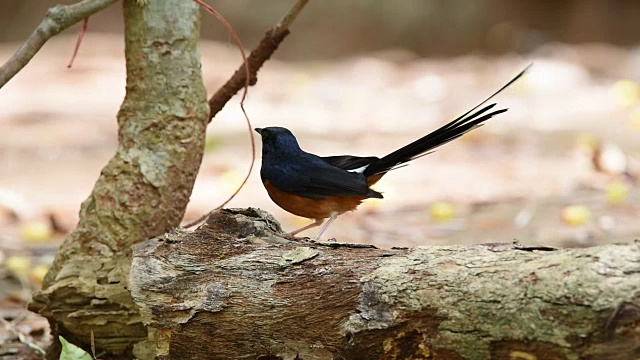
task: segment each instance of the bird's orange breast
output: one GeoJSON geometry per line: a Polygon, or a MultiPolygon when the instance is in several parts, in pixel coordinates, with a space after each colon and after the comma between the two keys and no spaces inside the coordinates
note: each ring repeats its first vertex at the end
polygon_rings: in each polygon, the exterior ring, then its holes
{"type": "Polygon", "coordinates": [[[355,210],[362,201],[368,197],[364,196],[329,196],[323,199],[312,199],[289,193],[278,189],[267,180],[264,180],[263,183],[271,199],[279,206],[283,209],[295,215],[312,219],[322,219],[330,217],[333,213],[341,214],[350,211],[355,210]]]}

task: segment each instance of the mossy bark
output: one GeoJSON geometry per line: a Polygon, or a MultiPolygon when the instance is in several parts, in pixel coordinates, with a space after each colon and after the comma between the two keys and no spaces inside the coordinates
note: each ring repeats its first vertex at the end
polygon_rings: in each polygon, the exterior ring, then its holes
{"type": "Polygon", "coordinates": [[[273,219],[262,212],[250,209],[216,211],[204,225],[193,232],[175,232],[135,245],[130,281],[130,290],[145,322],[156,329],[158,354],[161,358],[182,359],[466,359],[637,359],[640,355],[640,242],[580,249],[535,249],[506,244],[492,244],[476,246],[440,246],[387,250],[343,244],[292,243],[273,236],[273,219]]]}
{"type": "MultiPolygon", "coordinates": [[[[61,335],[76,344],[88,348],[93,330],[98,351],[131,356],[133,352],[139,358],[153,357],[149,340],[150,336],[126,287],[131,261],[132,245],[164,233],[180,224],[201,162],[209,110],[202,78],[198,43],[200,20],[199,8],[193,1],[173,0],[155,0],[141,6],[134,0],[124,0],[127,79],[126,96],[117,117],[119,146],[114,156],[103,169],[91,194],[81,207],[79,224],[72,234],[65,239],[45,280],[43,289],[35,294],[29,309],[38,312],[49,319],[54,335],[61,335]]],[[[58,349],[54,344],[48,353],[53,359],[58,349]]]]}

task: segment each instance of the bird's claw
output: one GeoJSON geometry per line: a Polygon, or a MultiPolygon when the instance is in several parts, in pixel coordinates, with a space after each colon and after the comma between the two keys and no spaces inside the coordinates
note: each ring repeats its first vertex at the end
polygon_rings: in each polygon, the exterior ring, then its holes
{"type": "Polygon", "coordinates": [[[308,237],[296,237],[296,236],[289,233],[287,233],[281,234],[283,233],[278,233],[274,235],[276,235],[282,238],[292,241],[307,241],[311,239],[308,237]]]}

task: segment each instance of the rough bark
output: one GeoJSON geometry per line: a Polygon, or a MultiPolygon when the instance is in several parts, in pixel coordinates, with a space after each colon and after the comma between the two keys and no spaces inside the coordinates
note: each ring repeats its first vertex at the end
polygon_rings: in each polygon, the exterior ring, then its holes
{"type": "Polygon", "coordinates": [[[145,323],[156,329],[159,358],[186,359],[608,359],[637,359],[640,354],[640,243],[577,249],[526,248],[511,244],[492,244],[476,246],[440,246],[388,250],[334,243],[289,242],[272,235],[279,229],[273,218],[258,210],[218,210],[195,232],[176,231],[135,246],[129,284],[131,293],[145,323]]]}
{"type": "MultiPolygon", "coordinates": [[[[49,319],[53,333],[88,349],[92,329],[98,351],[147,358],[152,356],[148,333],[126,287],[131,259],[132,245],[161,234],[178,225],[183,216],[201,161],[209,110],[201,75],[198,42],[200,19],[198,6],[193,1],[171,0],[153,0],[142,6],[131,0],[124,2],[127,79],[126,96],[118,114],[119,146],[115,155],[103,169],[91,194],[81,207],[79,224],[73,233],[65,239],[45,280],[43,290],[35,294],[30,309],[38,312],[49,319]]],[[[59,350],[54,343],[47,354],[53,359],[59,350]]]]}

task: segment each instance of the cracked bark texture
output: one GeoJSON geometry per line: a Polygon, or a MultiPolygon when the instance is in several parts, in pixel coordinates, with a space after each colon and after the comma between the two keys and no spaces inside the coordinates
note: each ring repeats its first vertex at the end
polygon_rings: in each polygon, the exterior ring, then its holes
{"type": "MultiPolygon", "coordinates": [[[[198,42],[200,21],[199,8],[194,2],[178,0],[153,0],[142,6],[131,0],[123,1],[125,22],[125,49],[127,72],[126,96],[117,117],[119,146],[115,155],[103,169],[90,196],[81,206],[79,223],[73,233],[65,239],[45,280],[43,289],[34,295],[30,308],[48,318],[54,335],[61,335],[75,344],[89,350],[90,334],[93,329],[97,351],[139,358],[153,358],[153,332],[148,333],[126,287],[131,261],[132,245],[159,235],[178,225],[183,216],[202,159],[205,132],[209,111],[201,74],[198,42]]],[[[56,358],[60,344],[54,344],[48,351],[48,358],[56,358]]]]}
{"type": "Polygon", "coordinates": [[[224,210],[213,213],[206,223],[193,232],[178,231],[135,245],[129,286],[144,322],[156,329],[158,356],[165,359],[521,359],[637,359],[640,354],[640,243],[634,243],[579,249],[540,251],[504,244],[473,246],[440,246],[385,250],[341,244],[290,243],[271,234],[279,230],[272,217],[258,210],[243,210],[224,210]]]}

